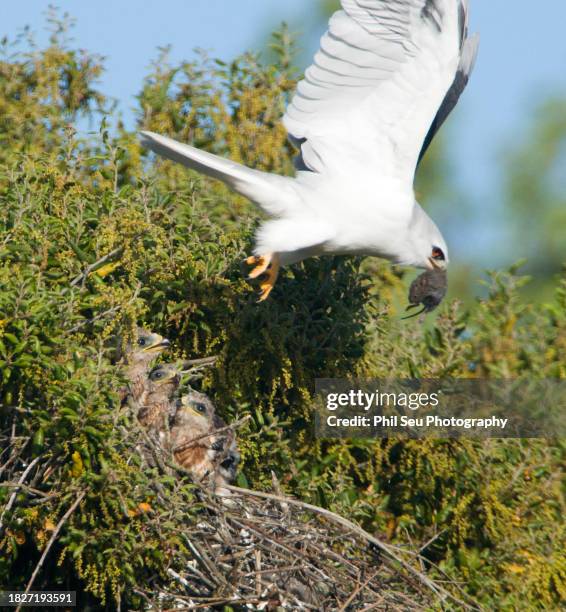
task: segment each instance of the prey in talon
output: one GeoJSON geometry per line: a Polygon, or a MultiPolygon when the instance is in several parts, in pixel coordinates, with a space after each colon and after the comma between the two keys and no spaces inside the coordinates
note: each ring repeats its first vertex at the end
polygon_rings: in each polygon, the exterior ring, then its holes
{"type": "Polygon", "coordinates": [[[409,292],[409,300],[410,304],[406,310],[409,311],[422,305],[422,309],[404,318],[408,319],[433,311],[443,300],[447,292],[447,274],[445,269],[436,268],[432,270],[428,270],[419,276],[412,282],[409,292]]]}

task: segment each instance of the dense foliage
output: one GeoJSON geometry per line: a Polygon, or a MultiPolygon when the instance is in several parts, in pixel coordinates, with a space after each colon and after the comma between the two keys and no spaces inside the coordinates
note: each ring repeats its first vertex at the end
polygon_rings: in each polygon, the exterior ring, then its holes
{"type": "MultiPolygon", "coordinates": [[[[71,504],[82,496],[34,584],[36,588],[73,585],[100,601],[127,601],[130,607],[142,606],[134,585],[148,585],[189,555],[181,535],[199,508],[191,485],[141,469],[135,451],[137,425],[116,397],[122,379],[112,364],[112,337],[141,322],[173,340],[179,356],[219,355],[217,366],[201,382],[227,419],[253,415],[240,435],[244,464],[239,484],[259,489],[271,488],[273,470],[287,493],[337,511],[397,544],[424,547],[432,576],[446,573],[487,609],[557,609],[566,594],[566,568],[560,470],[564,457],[564,443],[539,440],[448,441],[444,440],[329,441],[314,439],[311,400],[316,377],[566,377],[566,277],[557,280],[554,300],[538,306],[522,303],[517,290],[525,282],[515,270],[490,274],[488,296],[466,311],[458,302],[446,304],[431,325],[400,321],[394,306],[406,292],[407,281],[385,264],[346,258],[312,260],[285,271],[268,302],[260,305],[240,274],[239,263],[249,251],[257,214],[249,204],[208,179],[146,156],[133,134],[113,124],[108,102],[95,86],[101,67],[97,59],[64,45],[57,30],[48,48],[29,52],[5,43],[0,63],[0,421],[2,433],[1,472],[23,474],[27,465],[37,460],[17,488],[12,480],[0,485],[0,585],[20,589],[26,585],[48,539],[71,504]],[[101,123],[99,138],[78,139],[72,126],[85,115],[101,123]]],[[[276,38],[277,63],[265,67],[251,54],[226,65],[206,58],[172,67],[162,55],[140,92],[139,127],[161,132],[260,168],[289,173],[293,154],[278,119],[295,81],[288,34],[283,30],[276,38]]]]}

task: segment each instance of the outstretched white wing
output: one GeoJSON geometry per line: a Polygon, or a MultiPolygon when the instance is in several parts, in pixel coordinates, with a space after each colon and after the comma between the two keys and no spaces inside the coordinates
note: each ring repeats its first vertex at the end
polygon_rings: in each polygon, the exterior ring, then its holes
{"type": "Polygon", "coordinates": [[[342,0],[343,9],[333,16],[312,64],[307,70],[284,117],[284,123],[292,139],[301,149],[298,168],[320,173],[377,174],[412,182],[416,167],[434,135],[454,107],[466,85],[477,53],[478,37],[467,37],[467,0],[342,0]]]}

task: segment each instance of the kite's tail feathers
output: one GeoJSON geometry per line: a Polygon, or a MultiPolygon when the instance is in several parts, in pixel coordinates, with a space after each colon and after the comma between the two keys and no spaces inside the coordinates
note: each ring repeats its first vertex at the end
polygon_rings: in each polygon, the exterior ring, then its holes
{"type": "Polygon", "coordinates": [[[292,179],[251,169],[243,165],[179,142],[167,137],[152,132],[144,131],[140,133],[142,145],[160,155],[213,178],[221,180],[235,191],[246,197],[272,215],[279,215],[283,214],[295,205],[297,199],[292,179]]]}

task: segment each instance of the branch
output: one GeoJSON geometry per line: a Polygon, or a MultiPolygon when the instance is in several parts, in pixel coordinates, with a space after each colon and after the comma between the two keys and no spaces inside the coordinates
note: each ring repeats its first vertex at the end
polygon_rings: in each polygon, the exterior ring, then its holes
{"type": "Polygon", "coordinates": [[[323,516],[333,522],[346,528],[375,546],[384,552],[408,572],[418,579],[424,585],[437,594],[441,594],[445,598],[449,598],[459,605],[463,608],[469,610],[480,610],[481,608],[475,604],[471,606],[460,600],[453,595],[441,586],[436,584],[424,574],[399,557],[393,552],[393,548],[373,536],[351,521],[329,510],[304,502],[288,497],[245,489],[232,485],[224,485],[226,489],[244,495],[249,495],[280,502],[284,502],[323,516]]]}
{"type": "Polygon", "coordinates": [[[91,264],[81,273],[73,279],[70,283],[71,287],[75,286],[82,282],[83,284],[87,277],[100,266],[121,253],[125,248],[122,246],[115,249],[92,264],[91,264]]]}
{"type": "MultiPolygon", "coordinates": [[[[75,510],[85,496],[87,491],[81,491],[71,506],[63,516],[58,523],[46,547],[45,548],[41,557],[35,568],[33,573],[25,589],[25,593],[29,592],[38,574],[41,569],[48,554],[52,546],[56,540],[63,526],[75,510]]],[[[21,604],[17,607],[16,612],[20,612],[21,604]]]]}
{"type": "Polygon", "coordinates": [[[212,357],[207,357],[188,360],[184,360],[181,364],[181,373],[184,373],[189,370],[193,368],[201,367],[205,367],[214,364],[218,358],[218,356],[210,356],[212,357]]]}
{"type": "Polygon", "coordinates": [[[372,574],[370,576],[365,582],[361,583],[357,586],[349,597],[339,609],[338,612],[345,612],[348,608],[348,607],[355,599],[369,584],[378,574],[380,570],[378,569],[372,574]]]}
{"type": "Polygon", "coordinates": [[[52,498],[54,494],[48,494],[44,492],[22,483],[8,482],[2,482],[2,487],[5,487],[19,489],[23,489],[32,494],[38,496],[45,498],[52,498]]]}
{"type": "Polygon", "coordinates": [[[90,319],[86,319],[80,322],[70,329],[68,333],[73,333],[79,330],[80,328],[89,323],[92,323],[100,319],[111,315],[119,311],[126,306],[127,306],[134,302],[137,298],[141,289],[141,283],[138,283],[134,292],[133,296],[124,304],[120,304],[109,309],[103,312],[98,314],[90,319]]]}
{"type": "MultiPolygon", "coordinates": [[[[16,448],[13,442],[16,438],[12,435],[10,442],[6,450],[11,450],[12,452],[10,457],[3,466],[0,466],[0,476],[10,465],[16,461],[25,447],[31,439],[31,436],[25,437],[23,439],[24,441],[20,448],[16,448]]],[[[15,409],[10,406],[9,409],[15,409]]]]}
{"type": "MultiPolygon", "coordinates": [[[[3,526],[3,519],[6,514],[11,508],[16,498],[18,493],[17,487],[16,489],[10,498],[0,517],[0,531],[3,526]]],[[[41,455],[30,462],[30,463],[23,473],[18,481],[19,485],[23,484],[28,475],[31,470],[40,459],[41,455]]]]}
{"type": "Polygon", "coordinates": [[[179,366],[181,375],[188,376],[188,379],[192,381],[202,377],[201,372],[214,365],[218,358],[217,356],[216,356],[202,358],[182,361],[179,366]]]}

